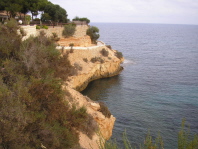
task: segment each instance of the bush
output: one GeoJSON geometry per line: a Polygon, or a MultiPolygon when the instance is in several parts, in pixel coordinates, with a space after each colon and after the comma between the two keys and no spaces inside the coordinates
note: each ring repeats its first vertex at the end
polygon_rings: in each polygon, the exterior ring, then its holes
{"type": "Polygon", "coordinates": [[[1,63],[7,59],[19,59],[20,48],[21,44],[21,38],[22,38],[18,33],[17,35],[17,31],[19,28],[15,19],[11,19],[11,21],[8,21],[6,25],[1,25],[0,23],[0,68],[3,64],[1,63]]]}
{"type": "Polygon", "coordinates": [[[88,25],[90,22],[91,21],[87,18],[80,18],[77,16],[73,19],[71,20],[74,21],[85,21],[88,25]]]}
{"type": "Polygon", "coordinates": [[[104,63],[104,60],[100,57],[95,57],[91,59],[92,64],[93,63],[97,62],[104,63]]]}
{"type": "Polygon", "coordinates": [[[107,50],[103,48],[100,52],[104,57],[108,57],[109,54],[109,50],[108,52],[107,50]]]}
{"type": "Polygon", "coordinates": [[[51,38],[51,39],[55,41],[59,41],[60,39],[57,34],[58,33],[53,32],[51,38]]]}
{"type": "Polygon", "coordinates": [[[100,107],[99,111],[102,112],[105,117],[110,118],[111,117],[111,113],[108,108],[103,102],[99,102],[100,107]]]}
{"type": "Polygon", "coordinates": [[[92,119],[90,115],[87,114],[86,109],[85,107],[82,107],[78,109],[74,106],[73,106],[71,110],[70,116],[68,116],[68,118],[69,122],[73,122],[69,124],[72,126],[70,127],[74,127],[80,130],[86,134],[91,138],[93,134],[98,128],[98,126],[96,122],[92,119]]]}
{"type": "Polygon", "coordinates": [[[182,123],[181,128],[178,134],[178,149],[197,149],[198,145],[198,135],[194,135],[194,136],[190,134],[190,128],[187,129],[185,125],[186,122],[184,118],[182,121],[182,123]]]}
{"type": "Polygon", "coordinates": [[[85,21],[88,25],[90,22],[91,21],[87,18],[81,18],[78,20],[83,21],[85,21]]]}
{"type": "Polygon", "coordinates": [[[83,58],[83,61],[87,63],[88,61],[88,59],[87,58],[83,58]]]}
{"type": "Polygon", "coordinates": [[[20,28],[20,32],[22,36],[23,37],[27,35],[26,31],[22,28],[20,28]]]}
{"type": "Polygon", "coordinates": [[[76,25],[72,24],[68,24],[64,26],[64,31],[63,29],[62,35],[66,38],[73,36],[76,30],[76,25]]]}
{"type": "Polygon", "coordinates": [[[42,26],[36,25],[36,29],[42,29],[40,28],[44,29],[48,29],[48,26],[44,25],[42,26]]]}
{"type": "Polygon", "coordinates": [[[97,27],[93,26],[92,26],[88,28],[86,33],[89,37],[90,35],[91,40],[93,44],[96,44],[97,39],[100,37],[99,33],[99,29],[97,27]]]}
{"type": "Polygon", "coordinates": [[[111,45],[106,45],[107,48],[112,49],[111,45]]]}
{"type": "Polygon", "coordinates": [[[69,46],[70,48],[71,46],[70,53],[74,53],[74,48],[73,50],[74,43],[70,43],[69,46]]]}
{"type": "Polygon", "coordinates": [[[120,59],[124,57],[123,56],[122,52],[120,52],[116,51],[115,56],[120,59]]]}
{"type": "Polygon", "coordinates": [[[36,25],[36,29],[40,29],[40,26],[36,25]]]}
{"type": "Polygon", "coordinates": [[[44,29],[48,29],[48,26],[44,25],[41,27],[44,29]]]}
{"type": "MultiPolygon", "coordinates": [[[[79,109],[71,108],[67,103],[70,97],[62,90],[62,86],[72,70],[78,71],[69,63],[67,54],[63,55],[55,48],[56,46],[52,39],[47,38],[42,31],[38,37],[32,37],[22,42],[20,35],[17,34],[17,23],[13,19],[10,23],[10,20],[7,25],[0,25],[0,103],[0,148],[8,149],[23,148],[33,149],[34,148],[41,148],[41,144],[47,148],[71,148],[78,143],[78,135],[75,130],[80,130],[84,131],[88,129],[90,119],[84,108],[79,109]]],[[[94,130],[90,129],[90,134],[94,130]]]]}
{"type": "Polygon", "coordinates": [[[71,43],[70,42],[69,47],[73,48],[74,44],[75,43],[71,43]]]}
{"type": "MultiPolygon", "coordinates": [[[[178,134],[178,149],[197,149],[198,145],[198,135],[192,135],[189,128],[187,129],[185,125],[185,120],[182,120],[182,125],[180,130],[178,134]]],[[[164,143],[162,138],[160,134],[154,140],[153,138],[150,134],[150,132],[148,132],[146,136],[143,144],[140,144],[139,149],[164,149],[164,143]]],[[[122,148],[118,147],[118,144],[115,139],[113,142],[112,140],[105,142],[102,139],[99,143],[99,148],[102,149],[120,149],[122,148]]],[[[126,149],[133,149],[138,147],[133,147],[128,139],[126,132],[126,130],[123,134],[122,141],[123,139],[123,147],[126,149]]]]}

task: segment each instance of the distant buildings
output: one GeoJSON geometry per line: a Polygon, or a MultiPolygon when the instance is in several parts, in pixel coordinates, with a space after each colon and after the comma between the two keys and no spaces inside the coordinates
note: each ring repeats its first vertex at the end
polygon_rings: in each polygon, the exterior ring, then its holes
{"type": "MultiPolygon", "coordinates": [[[[10,12],[4,11],[0,11],[0,22],[3,22],[9,18],[10,18],[9,13],[10,12]]],[[[17,20],[21,19],[22,20],[26,20],[24,19],[24,14],[18,13],[17,14],[15,18],[17,20]]],[[[27,15],[27,13],[25,16],[29,16],[31,15],[27,15]]]]}

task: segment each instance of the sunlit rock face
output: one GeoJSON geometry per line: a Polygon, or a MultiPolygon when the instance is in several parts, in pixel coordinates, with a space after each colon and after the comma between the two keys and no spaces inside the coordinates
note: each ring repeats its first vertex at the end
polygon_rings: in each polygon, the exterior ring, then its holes
{"type": "Polygon", "coordinates": [[[116,55],[116,51],[110,49],[105,46],[95,46],[95,47],[88,49],[74,49],[74,52],[69,54],[69,59],[72,65],[77,65],[82,69],[78,71],[78,75],[72,76],[70,77],[70,81],[68,81],[70,87],[80,91],[84,90],[87,87],[88,83],[94,80],[107,77],[111,77],[119,74],[123,68],[122,68],[120,64],[122,63],[124,59],[123,58],[119,59],[116,55]],[[104,49],[106,50],[108,54],[102,54],[102,53],[103,48],[104,49]]]}
{"type": "MultiPolygon", "coordinates": [[[[74,48],[73,52],[69,53],[69,57],[68,58],[72,66],[77,66],[78,73],[70,76],[67,82],[67,86],[66,87],[69,92],[71,96],[70,104],[73,104],[79,108],[83,106],[87,108],[87,112],[93,120],[92,125],[97,125],[98,131],[94,132],[93,136],[90,138],[85,134],[79,131],[79,143],[82,148],[90,149],[95,148],[93,149],[98,149],[100,144],[101,140],[108,140],[112,136],[112,132],[116,118],[113,115],[107,116],[101,111],[101,105],[98,103],[93,101],[87,97],[82,95],[79,91],[83,90],[87,87],[88,83],[94,80],[102,78],[114,76],[119,74],[123,69],[120,64],[122,63],[124,59],[116,57],[117,51],[110,49],[105,46],[93,46],[95,47],[90,47],[86,49],[74,48]]],[[[63,54],[68,51],[64,50],[63,54]]]]}

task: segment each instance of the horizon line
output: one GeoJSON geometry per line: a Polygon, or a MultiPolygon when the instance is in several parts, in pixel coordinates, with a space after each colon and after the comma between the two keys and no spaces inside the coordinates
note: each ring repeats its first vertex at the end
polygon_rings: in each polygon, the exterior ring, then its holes
{"type": "Polygon", "coordinates": [[[158,24],[171,25],[198,25],[198,24],[194,24],[182,23],[139,23],[135,22],[137,23],[133,22],[90,22],[90,24],[93,23],[106,23],[119,24],[117,23],[124,24],[158,24]]]}

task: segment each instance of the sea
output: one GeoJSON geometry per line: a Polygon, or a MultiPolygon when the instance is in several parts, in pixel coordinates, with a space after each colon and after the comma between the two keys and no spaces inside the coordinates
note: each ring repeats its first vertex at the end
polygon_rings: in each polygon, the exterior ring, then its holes
{"type": "Polygon", "coordinates": [[[149,131],[154,140],[159,133],[163,139],[165,149],[176,149],[177,147],[178,133],[181,128],[182,119],[186,119],[186,124],[190,129],[192,134],[198,134],[198,25],[145,24],[131,23],[93,23],[90,25],[98,27],[100,36],[99,40],[104,42],[113,48],[123,53],[125,60],[122,65],[124,68],[120,75],[109,78],[101,79],[91,82],[88,86],[82,93],[92,99],[92,100],[104,102],[108,107],[111,112],[116,118],[113,134],[111,139],[116,139],[118,145],[122,147],[122,140],[123,132],[126,131],[128,138],[132,145],[138,148],[140,144],[143,144],[145,137],[149,131]]]}

